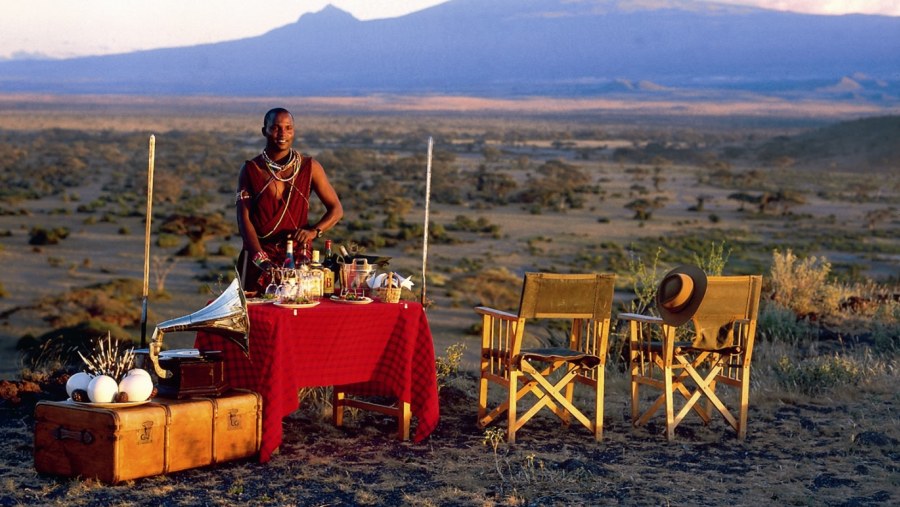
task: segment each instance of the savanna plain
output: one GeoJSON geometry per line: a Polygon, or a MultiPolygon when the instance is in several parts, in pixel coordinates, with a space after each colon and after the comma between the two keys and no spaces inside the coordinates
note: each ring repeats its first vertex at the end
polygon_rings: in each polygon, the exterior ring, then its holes
{"type": "MultiPolygon", "coordinates": [[[[771,102],[729,104],[464,100],[460,98],[284,99],[53,97],[20,95],[0,98],[0,374],[1,505],[896,505],[900,500],[900,424],[897,353],[900,342],[900,114],[847,103],[773,106],[771,102]],[[228,285],[240,245],[234,218],[234,191],[239,164],[262,150],[261,115],[273,106],[286,106],[296,114],[298,148],[321,161],[344,204],[345,218],[328,236],[337,244],[392,258],[389,267],[416,283],[402,298],[425,302],[437,355],[441,419],[437,429],[422,443],[394,441],[394,421],[373,413],[355,411],[341,429],[331,425],[328,387],[300,391],[301,409],[284,420],[284,444],[267,464],[244,460],[117,484],[39,475],[33,465],[34,404],[40,399],[65,399],[60,382],[82,366],[75,350],[89,351],[105,336],[136,345],[140,337],[149,136],[156,136],[148,320],[153,324],[192,313],[228,285]],[[625,328],[614,326],[606,370],[605,423],[602,442],[577,425],[566,428],[546,410],[518,431],[516,444],[504,441],[504,422],[482,429],[476,425],[481,321],[471,309],[478,304],[515,312],[525,271],[616,273],[616,313],[654,311],[648,295],[666,270],[682,263],[697,263],[712,273],[764,275],[764,288],[752,365],[748,436],[742,442],[720,417],[705,425],[690,414],[668,442],[662,414],[640,427],[632,427],[625,328]],[[428,179],[427,138],[435,141],[428,179]],[[428,249],[423,240],[428,186],[428,249]]],[[[558,344],[558,329],[535,324],[527,336],[528,346],[558,344]]],[[[192,333],[166,334],[168,348],[192,347],[192,333]]]]}

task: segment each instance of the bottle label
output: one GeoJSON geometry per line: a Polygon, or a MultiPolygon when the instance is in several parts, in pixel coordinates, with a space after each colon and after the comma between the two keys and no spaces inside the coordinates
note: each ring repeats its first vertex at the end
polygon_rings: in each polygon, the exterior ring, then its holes
{"type": "Polygon", "coordinates": [[[323,294],[329,296],[334,294],[334,272],[329,269],[324,270],[323,283],[323,294]]]}

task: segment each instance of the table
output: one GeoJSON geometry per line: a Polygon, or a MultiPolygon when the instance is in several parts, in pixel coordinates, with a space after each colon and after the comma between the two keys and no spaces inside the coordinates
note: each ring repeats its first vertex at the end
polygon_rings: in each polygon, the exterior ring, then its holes
{"type": "Polygon", "coordinates": [[[252,304],[248,306],[249,330],[249,359],[235,343],[210,332],[198,331],[195,343],[197,350],[222,350],[226,379],[232,387],[249,389],[260,393],[263,399],[263,420],[260,462],[266,462],[280,445],[283,437],[282,419],[299,408],[298,388],[341,385],[341,390],[360,395],[389,396],[410,404],[410,412],[418,421],[413,441],[419,442],[428,436],[438,424],[439,411],[434,350],[430,329],[422,306],[416,302],[352,304],[323,300],[317,307],[291,309],[269,304],[252,304]]]}

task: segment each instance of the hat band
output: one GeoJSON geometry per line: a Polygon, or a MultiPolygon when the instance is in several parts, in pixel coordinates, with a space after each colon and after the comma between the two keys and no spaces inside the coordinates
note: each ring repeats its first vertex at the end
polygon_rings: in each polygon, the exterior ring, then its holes
{"type": "Polygon", "coordinates": [[[681,287],[678,293],[660,304],[665,308],[671,311],[676,311],[678,310],[689,302],[693,292],[694,286],[692,278],[684,274],[679,273],[677,275],[681,282],[681,287]]]}

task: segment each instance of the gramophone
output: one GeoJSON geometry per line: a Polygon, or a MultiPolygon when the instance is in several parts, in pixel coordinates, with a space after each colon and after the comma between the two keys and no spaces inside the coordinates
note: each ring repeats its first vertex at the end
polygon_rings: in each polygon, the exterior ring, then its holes
{"type": "MultiPolygon", "coordinates": [[[[186,398],[192,396],[219,396],[229,389],[224,377],[222,351],[201,351],[193,349],[162,351],[163,337],[166,332],[189,331],[210,331],[229,339],[249,355],[249,322],[246,299],[240,284],[240,278],[235,271],[235,278],[222,294],[204,308],[186,316],[165,321],[157,325],[148,348],[134,351],[140,367],[148,370],[152,368],[158,377],[158,396],[172,398],[186,398]]],[[[149,139],[147,194],[141,326],[141,347],[147,345],[146,332],[153,190],[153,179],[155,156],[155,136],[151,135],[149,139]]]]}
{"type": "Polygon", "coordinates": [[[163,337],[166,332],[191,331],[208,331],[224,337],[238,345],[245,353],[249,355],[249,322],[246,299],[237,276],[225,291],[207,306],[189,315],[165,321],[157,325],[147,349],[135,351],[137,355],[146,357],[151,364],[145,365],[146,369],[152,368],[158,377],[158,396],[179,399],[194,396],[218,396],[230,389],[224,377],[224,365],[221,351],[202,351],[195,349],[181,349],[162,351],[163,337]]]}

